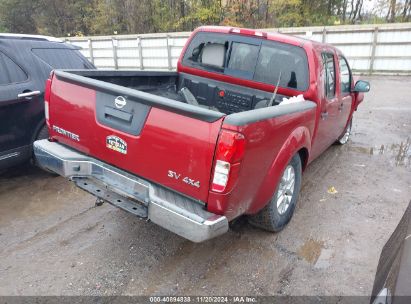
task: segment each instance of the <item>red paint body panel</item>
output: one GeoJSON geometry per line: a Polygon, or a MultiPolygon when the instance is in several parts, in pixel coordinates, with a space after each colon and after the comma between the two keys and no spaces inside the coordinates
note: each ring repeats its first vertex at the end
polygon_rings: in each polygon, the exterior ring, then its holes
{"type": "Polygon", "coordinates": [[[50,125],[55,125],[80,136],[80,142],[74,141],[50,129],[50,137],[77,150],[132,173],[202,201],[207,201],[210,174],[216,142],[222,121],[221,119],[211,123],[198,120],[155,108],[150,111],[140,136],[133,136],[99,124],[96,120],[95,106],[96,98],[94,90],[53,78],[49,109],[50,115],[50,125]],[[128,143],[127,155],[105,148],[106,137],[110,135],[117,135],[128,143]],[[200,181],[201,185],[199,189],[182,182],[182,178],[187,176],[196,181],[200,181]],[[178,180],[168,177],[168,169],[182,175],[178,180]]]}
{"type": "MultiPolygon", "coordinates": [[[[81,140],[76,142],[50,129],[51,138],[108,163],[206,203],[209,211],[218,214],[224,214],[231,220],[242,214],[254,214],[265,206],[273,194],[282,172],[292,157],[303,149],[308,156],[304,163],[304,167],[334,142],[344,129],[362,98],[362,94],[350,94],[344,97],[340,93],[340,86],[338,56],[342,54],[332,46],[285,35],[270,33],[261,39],[273,40],[300,46],[306,51],[309,68],[309,86],[305,92],[279,87],[278,93],[290,96],[301,94],[307,99],[316,103],[317,107],[306,111],[288,114],[240,126],[235,126],[224,123],[224,117],[211,123],[152,107],[140,135],[132,136],[99,124],[95,112],[96,94],[94,90],[53,78],[49,108],[50,116],[50,126],[54,125],[79,135],[81,140]],[[230,173],[231,178],[227,184],[228,193],[217,193],[209,190],[213,169],[215,148],[221,128],[238,132],[245,136],[245,152],[240,162],[232,165],[230,173]],[[328,101],[324,95],[324,75],[321,55],[322,51],[335,54],[336,76],[336,96],[333,102],[328,101]],[[128,142],[128,151],[126,155],[105,148],[105,138],[110,135],[117,135],[128,142]],[[183,183],[179,180],[168,177],[168,169],[200,182],[201,186],[199,189],[183,183]],[[329,113],[330,120],[324,121],[320,116],[325,112],[329,113]],[[345,107],[341,112],[338,108],[343,102],[345,107]]],[[[181,62],[187,47],[197,32],[202,31],[234,34],[231,27],[205,27],[195,30],[183,49],[178,64],[178,71],[215,80],[270,92],[274,92],[274,85],[267,84],[185,66],[181,62]]]]}
{"type": "Polygon", "coordinates": [[[230,220],[244,213],[255,213],[266,205],[272,195],[281,174],[283,170],[294,154],[302,148],[310,149],[311,145],[311,139],[315,124],[315,108],[308,111],[286,115],[270,119],[239,127],[223,125],[223,128],[240,132],[246,137],[245,154],[239,168],[239,176],[236,183],[229,194],[221,194],[210,192],[208,203],[208,209],[214,213],[225,214],[230,220]]]}

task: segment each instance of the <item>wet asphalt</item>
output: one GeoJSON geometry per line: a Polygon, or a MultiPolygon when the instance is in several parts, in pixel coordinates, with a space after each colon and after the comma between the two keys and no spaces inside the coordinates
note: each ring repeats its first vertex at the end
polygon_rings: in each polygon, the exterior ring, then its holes
{"type": "Polygon", "coordinates": [[[200,244],[192,243],[151,223],[146,222],[107,204],[95,208],[95,199],[63,178],[53,176],[27,164],[0,173],[0,295],[249,295],[370,295],[380,251],[399,221],[411,198],[411,77],[362,77],[370,80],[372,89],[354,116],[352,137],[347,145],[331,147],[308,167],[303,177],[303,185],[295,214],[289,225],[281,233],[268,233],[252,227],[243,219],[236,220],[228,234],[200,244]]]}

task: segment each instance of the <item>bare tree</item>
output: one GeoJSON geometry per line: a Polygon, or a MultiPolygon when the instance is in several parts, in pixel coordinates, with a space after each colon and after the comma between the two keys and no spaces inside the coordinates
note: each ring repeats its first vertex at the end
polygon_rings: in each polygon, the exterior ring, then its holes
{"type": "Polygon", "coordinates": [[[402,12],[402,21],[408,21],[410,20],[411,10],[411,0],[405,0],[404,7],[403,5],[402,12]]]}
{"type": "Polygon", "coordinates": [[[351,1],[351,6],[352,10],[350,14],[350,17],[351,23],[355,23],[358,19],[361,19],[361,12],[363,4],[363,0],[357,0],[356,3],[354,0],[351,1]],[[355,3],[354,5],[354,1],[355,3]]]}
{"type": "Polygon", "coordinates": [[[389,10],[388,11],[386,19],[389,22],[393,22],[395,21],[396,11],[396,0],[390,0],[389,10]]]}

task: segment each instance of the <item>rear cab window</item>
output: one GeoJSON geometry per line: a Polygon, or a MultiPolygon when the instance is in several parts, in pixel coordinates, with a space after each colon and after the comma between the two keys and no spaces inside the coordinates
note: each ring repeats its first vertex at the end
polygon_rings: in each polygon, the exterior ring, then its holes
{"type": "Polygon", "coordinates": [[[193,39],[190,44],[185,53],[183,60],[184,64],[188,66],[197,68],[209,71],[220,72],[224,72],[225,63],[229,42],[227,35],[211,35],[207,33],[198,33],[193,39]]]}
{"type": "Polygon", "coordinates": [[[183,65],[192,67],[212,72],[220,73],[240,78],[268,84],[275,85],[280,79],[279,86],[302,91],[308,89],[309,78],[308,61],[306,53],[304,49],[300,47],[284,43],[244,36],[215,33],[199,32],[193,39],[188,47],[183,59],[183,65]]]}
{"type": "Polygon", "coordinates": [[[93,67],[80,53],[77,49],[63,48],[32,48],[32,53],[54,69],[81,69],[88,68],[93,67]]]}
{"type": "Polygon", "coordinates": [[[231,44],[230,53],[227,64],[227,68],[225,70],[225,74],[241,78],[252,80],[254,74],[255,68],[259,53],[260,45],[256,44],[252,44],[241,42],[232,42],[231,44]]]}
{"type": "Polygon", "coordinates": [[[254,80],[261,82],[272,84],[276,84],[280,79],[279,86],[304,91],[308,88],[309,75],[307,57],[304,49],[299,47],[283,43],[272,41],[265,41],[261,47],[261,48],[254,76],[254,80]]]}

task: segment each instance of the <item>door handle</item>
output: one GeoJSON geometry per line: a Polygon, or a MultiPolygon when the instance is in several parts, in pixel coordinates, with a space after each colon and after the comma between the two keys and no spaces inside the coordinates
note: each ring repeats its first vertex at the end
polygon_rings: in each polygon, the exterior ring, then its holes
{"type": "Polygon", "coordinates": [[[21,98],[25,98],[32,97],[40,95],[41,92],[39,91],[31,91],[27,92],[18,94],[18,96],[16,97],[21,98]]]}
{"type": "Polygon", "coordinates": [[[328,112],[322,112],[321,115],[321,119],[322,119],[324,120],[328,118],[328,112]]]}

